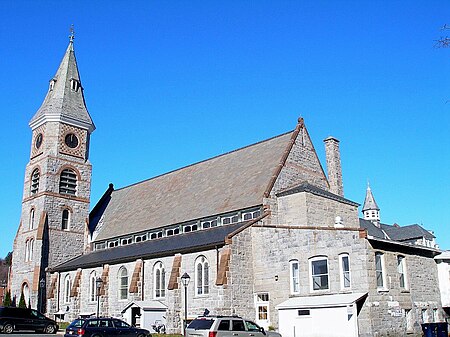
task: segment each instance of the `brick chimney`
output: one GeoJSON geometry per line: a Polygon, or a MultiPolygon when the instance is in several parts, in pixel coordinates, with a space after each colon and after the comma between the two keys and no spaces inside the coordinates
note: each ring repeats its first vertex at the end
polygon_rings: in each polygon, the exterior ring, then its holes
{"type": "Polygon", "coordinates": [[[335,138],[330,136],[324,140],[325,145],[326,159],[328,179],[330,186],[330,192],[338,195],[344,197],[343,184],[342,173],[340,155],[339,144],[339,140],[335,138]]]}

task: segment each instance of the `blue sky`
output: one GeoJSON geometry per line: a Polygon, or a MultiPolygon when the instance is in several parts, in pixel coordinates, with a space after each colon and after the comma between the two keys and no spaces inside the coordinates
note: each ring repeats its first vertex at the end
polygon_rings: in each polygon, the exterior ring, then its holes
{"type": "Polygon", "coordinates": [[[67,46],[70,25],[75,24],[75,49],[88,109],[97,127],[91,138],[91,161],[93,165],[91,208],[112,182],[118,188],[282,133],[293,129],[299,116],[303,116],[319,156],[324,164],[323,139],[330,135],[340,138],[345,197],[362,204],[368,179],[385,223],[405,225],[417,223],[435,232],[441,248],[450,249],[450,139],[449,135],[450,123],[450,49],[434,49],[435,40],[447,34],[439,29],[449,21],[449,1],[82,1],[5,1],[0,1],[0,50],[2,125],[0,136],[0,203],[2,210],[0,225],[3,237],[0,243],[0,258],[12,249],[13,240],[19,224],[25,165],[29,161],[31,134],[28,123],[44,99],[49,81],[55,73],[67,46]]]}

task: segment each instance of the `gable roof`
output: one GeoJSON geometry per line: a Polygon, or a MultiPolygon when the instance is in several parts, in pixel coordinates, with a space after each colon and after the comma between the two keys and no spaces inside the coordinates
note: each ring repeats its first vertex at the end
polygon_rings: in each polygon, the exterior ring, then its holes
{"type": "Polygon", "coordinates": [[[242,227],[245,227],[249,222],[215,227],[187,233],[147,241],[124,246],[94,251],[85,255],[81,255],[73,259],[59,265],[51,270],[59,272],[74,270],[81,268],[99,267],[105,264],[120,263],[130,262],[140,258],[147,258],[147,259],[194,251],[210,249],[216,247],[224,246],[226,237],[242,227]]]}
{"type": "Polygon", "coordinates": [[[436,237],[425,229],[417,224],[405,226],[401,227],[402,226],[394,225],[380,224],[380,227],[377,226],[371,221],[359,218],[360,227],[366,229],[368,234],[373,237],[381,239],[386,239],[394,241],[405,241],[407,240],[425,237],[427,239],[431,240],[436,237]]]}
{"type": "Polygon", "coordinates": [[[381,228],[385,231],[392,240],[401,241],[425,237],[427,239],[431,240],[436,237],[422,227],[416,224],[400,227],[383,224],[381,224],[381,228]]]}
{"type": "Polygon", "coordinates": [[[111,191],[107,198],[102,198],[108,205],[97,208],[97,214],[91,214],[91,219],[97,219],[98,223],[97,230],[98,234],[93,240],[98,241],[154,229],[173,224],[179,224],[225,213],[263,205],[264,192],[273,187],[273,182],[283,165],[300,129],[305,127],[301,118],[295,130],[225,154],[191,165],[121,189],[111,191]]]}

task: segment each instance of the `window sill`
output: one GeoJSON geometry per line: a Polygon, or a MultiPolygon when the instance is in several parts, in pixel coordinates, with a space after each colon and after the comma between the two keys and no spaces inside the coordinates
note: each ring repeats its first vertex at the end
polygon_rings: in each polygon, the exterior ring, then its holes
{"type": "MultiPolygon", "coordinates": [[[[408,289],[401,289],[401,291],[399,292],[404,293],[410,293],[410,290],[408,289]]],[[[414,332],[409,332],[412,333],[414,332]]]]}
{"type": "Polygon", "coordinates": [[[377,292],[382,293],[390,292],[389,291],[389,289],[387,288],[377,288],[377,292]]]}

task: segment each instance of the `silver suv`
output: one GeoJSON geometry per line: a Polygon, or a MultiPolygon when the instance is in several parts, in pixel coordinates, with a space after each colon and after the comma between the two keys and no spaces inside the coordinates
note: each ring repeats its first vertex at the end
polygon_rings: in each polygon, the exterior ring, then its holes
{"type": "Polygon", "coordinates": [[[279,333],[271,331],[266,331],[253,322],[237,316],[203,316],[195,319],[190,323],[186,329],[186,336],[189,337],[282,337],[279,333]]]}

